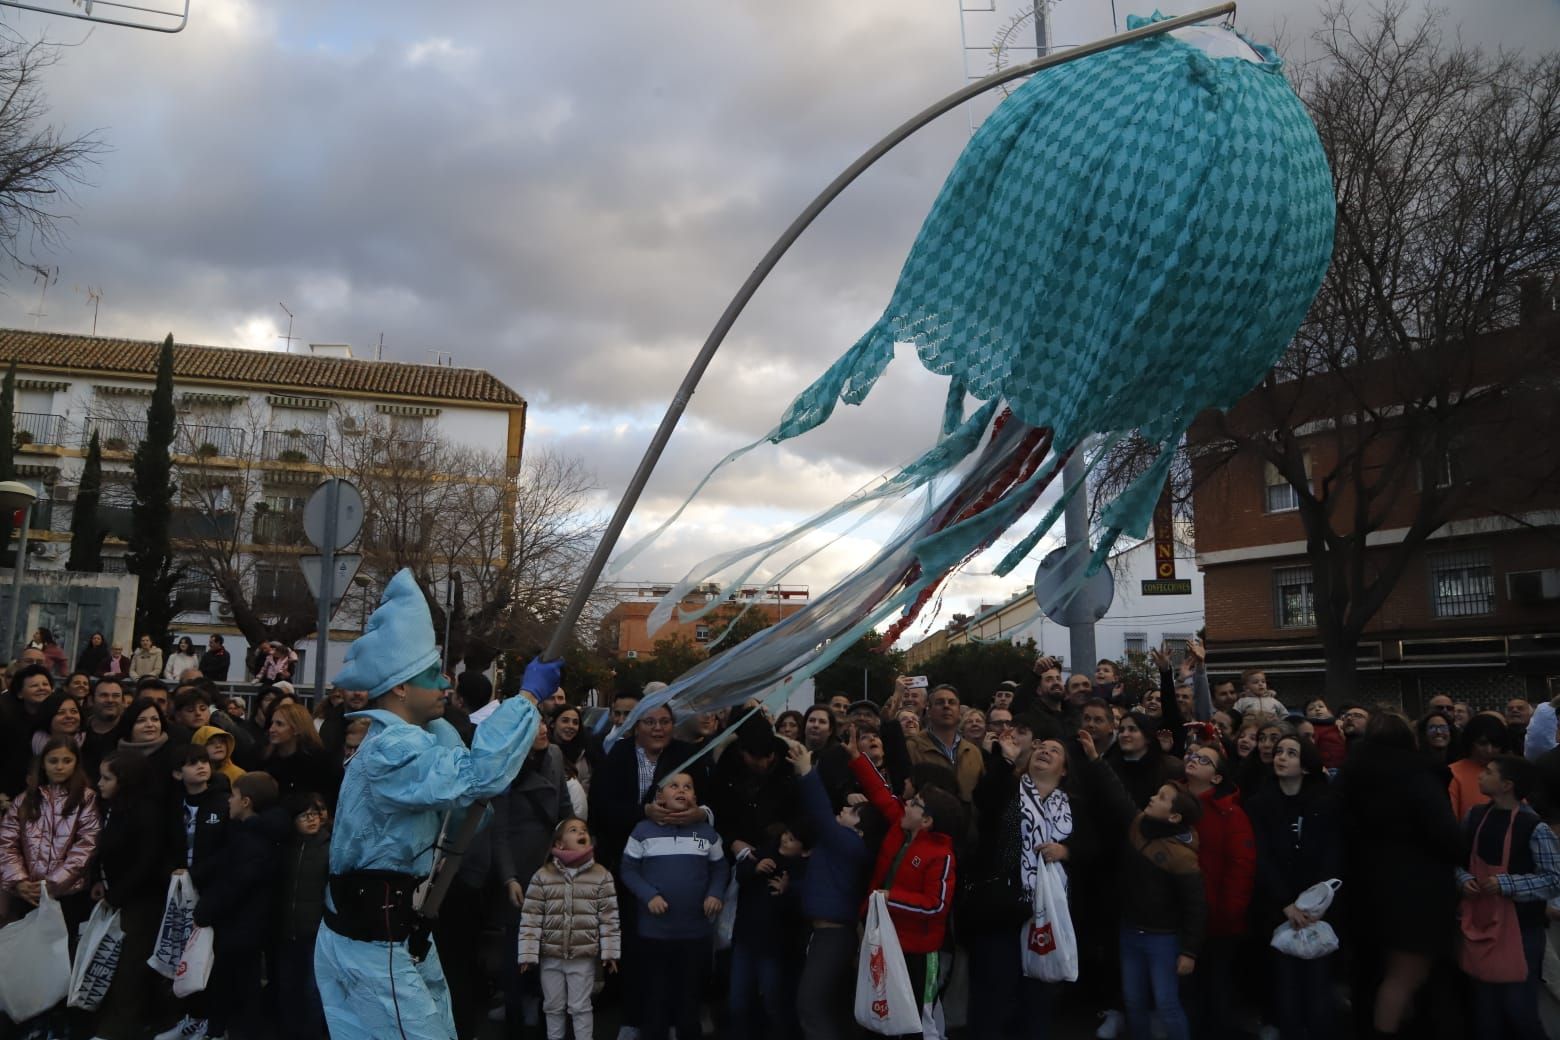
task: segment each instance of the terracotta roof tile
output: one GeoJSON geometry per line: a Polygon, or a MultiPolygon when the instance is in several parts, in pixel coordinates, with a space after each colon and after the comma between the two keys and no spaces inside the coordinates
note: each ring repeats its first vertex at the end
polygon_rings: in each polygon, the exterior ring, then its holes
{"type": "MultiPolygon", "coordinates": [[[[175,378],[218,383],[256,384],[287,391],[342,391],[389,397],[399,396],[516,406],[525,404],[524,398],[485,370],[379,361],[322,357],[243,349],[179,344],[176,340],[174,350],[175,378]]],[[[14,360],[28,369],[65,369],[131,376],[153,376],[160,342],[0,328],[0,365],[14,360]]]]}

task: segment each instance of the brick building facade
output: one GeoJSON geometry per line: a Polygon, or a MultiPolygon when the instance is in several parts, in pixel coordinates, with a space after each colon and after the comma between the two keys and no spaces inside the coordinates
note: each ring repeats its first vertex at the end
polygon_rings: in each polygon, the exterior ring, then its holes
{"type": "Polygon", "coordinates": [[[768,625],[773,625],[802,609],[808,603],[809,591],[806,586],[745,586],[725,592],[715,584],[706,585],[692,592],[681,601],[680,610],[689,612],[701,609],[714,599],[725,600],[723,607],[698,620],[681,621],[677,613],[653,634],[648,631],[648,619],[655,607],[672,589],[671,584],[622,584],[610,589],[617,602],[602,619],[600,647],[613,656],[626,659],[649,659],[654,657],[654,644],[661,640],[681,640],[704,648],[719,636],[736,612],[746,605],[749,616],[758,615],[768,625]]]}
{"type": "MultiPolygon", "coordinates": [[[[1366,575],[1375,574],[1414,524],[1428,483],[1441,490],[1477,479],[1480,493],[1468,496],[1409,558],[1401,575],[1365,628],[1358,646],[1359,696],[1397,702],[1413,712],[1433,693],[1444,692],[1490,707],[1516,694],[1533,699],[1560,696],[1560,483],[1543,475],[1559,472],[1560,443],[1540,433],[1548,424],[1536,421],[1531,441],[1513,435],[1514,424],[1503,414],[1472,426],[1498,432],[1499,444],[1462,435],[1438,462],[1408,473],[1400,488],[1373,503],[1378,511],[1363,558],[1366,575]]],[[[1288,704],[1324,689],[1326,656],[1316,622],[1315,576],[1296,489],[1262,458],[1247,452],[1222,453],[1214,422],[1199,421],[1188,439],[1197,478],[1193,495],[1199,568],[1204,572],[1210,665],[1222,674],[1260,665],[1288,704]]],[[[1333,524],[1348,534],[1352,480],[1331,480],[1350,435],[1338,432],[1337,386],[1315,378],[1300,394],[1314,399],[1286,402],[1312,491],[1332,495],[1333,524]]],[[[1499,362],[1512,337],[1539,338],[1546,350],[1560,350],[1560,318],[1549,316],[1533,326],[1479,340],[1480,385],[1500,379],[1499,362]]],[[[1272,409],[1257,406],[1260,397],[1285,394],[1287,386],[1271,382],[1247,395],[1222,417],[1223,430],[1255,431],[1272,409]]],[[[1374,476],[1401,466],[1390,435],[1368,449],[1364,470],[1374,476]]],[[[1400,372],[1390,378],[1362,379],[1377,415],[1392,415],[1388,386],[1399,385],[1400,372]]],[[[1560,412],[1560,386],[1550,385],[1539,408],[1560,412]]]]}

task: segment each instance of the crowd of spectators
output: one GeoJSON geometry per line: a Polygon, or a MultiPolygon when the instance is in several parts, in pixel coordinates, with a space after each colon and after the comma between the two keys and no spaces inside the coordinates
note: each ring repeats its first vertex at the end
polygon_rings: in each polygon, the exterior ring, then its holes
{"type": "MultiPolygon", "coordinates": [[[[1149,655],[1158,686],[1130,692],[1115,661],[1067,676],[1052,657],[991,691],[902,676],[884,703],[841,697],[773,717],[756,705],[677,720],[666,707],[645,711],[609,750],[602,738],[634,711],[638,694],[618,695],[600,719],[555,695],[525,765],[461,864],[434,931],[461,1036],[595,1036],[598,1008],[610,1008],[620,1039],[700,1035],[828,1038],[854,1036],[859,928],[869,892],[883,890],[928,1037],[1047,1037],[1063,1020],[1102,1037],[1544,1036],[1537,1010],[1551,900],[1560,897],[1560,846],[1549,826],[1560,810],[1556,706],[1514,699],[1495,713],[1434,696],[1416,721],[1394,706],[1284,697],[1261,671],[1210,677],[1196,641],[1149,655]],[[1028,978],[1022,938],[1052,865],[1060,865],[1078,953],[1075,984],[1028,978]],[[1470,918],[1502,920],[1521,971],[1491,982],[1467,938],[1470,918]],[[1275,934],[1306,931],[1324,919],[1337,941],[1318,956],[1297,954],[1275,934]],[[1301,894],[1340,881],[1332,907],[1318,912],[1301,894]]],[[[48,890],[74,933],[100,900],[121,912],[125,950],[102,1008],[89,1013],[58,1006],[9,1035],[120,1039],[326,1035],[313,973],[336,791],[367,729],[365,695],[336,690],[311,707],[289,685],[297,657],[282,644],[264,646],[239,668],[262,683],[252,699],[222,696],[216,684],[234,671],[218,636],[199,654],[186,638],[164,652],[144,639],[131,656],[94,635],[68,671],[65,653],[43,631],[9,669],[0,710],[0,921],[21,919],[48,890]],[[214,927],[216,964],[206,991],[181,1000],[146,966],[172,876],[184,871],[199,893],[196,922],[214,927]]],[[[485,676],[459,675],[445,715],[466,741],[496,702],[485,676]]]]}

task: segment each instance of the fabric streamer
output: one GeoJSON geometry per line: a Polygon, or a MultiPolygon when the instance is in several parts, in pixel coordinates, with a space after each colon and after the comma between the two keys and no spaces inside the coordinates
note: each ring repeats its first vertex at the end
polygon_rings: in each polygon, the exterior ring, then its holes
{"type": "MultiPolygon", "coordinates": [[[[1078,580],[1099,569],[1119,537],[1144,535],[1178,444],[1197,413],[1238,399],[1276,363],[1315,297],[1331,256],[1334,222],[1333,182],[1321,144],[1275,53],[1227,30],[1201,26],[1196,32],[1155,36],[1042,71],[1009,96],[973,135],[927,216],[881,319],[793,402],[767,437],[726,457],[710,476],[764,442],[788,441],[828,421],[838,403],[864,402],[902,343],[912,344],[926,369],[951,378],[939,441],[919,459],[770,541],[714,557],[695,568],[661,602],[649,620],[652,631],[670,618],[688,591],[720,574],[744,583],[803,538],[848,515],[890,504],[924,488],[928,501],[876,555],[807,607],[698,666],[638,704],[624,729],[648,709],[669,702],[679,717],[726,707],[808,678],[897,611],[885,643],[897,638],[955,568],[986,549],[1027,514],[1085,441],[1095,462],[1122,439],[1136,435],[1159,450],[1147,471],[1103,510],[1100,538],[1078,580]],[[967,395],[982,404],[965,417],[967,395]]],[[[994,568],[1008,574],[1057,522],[1081,481],[1070,486],[994,568]]],[[[614,564],[617,569],[644,551],[682,510],[614,564]]],[[[678,615],[688,621],[720,606],[718,601],[678,615]]],[[[1129,29],[1161,18],[1128,18],[1129,29]]]]}

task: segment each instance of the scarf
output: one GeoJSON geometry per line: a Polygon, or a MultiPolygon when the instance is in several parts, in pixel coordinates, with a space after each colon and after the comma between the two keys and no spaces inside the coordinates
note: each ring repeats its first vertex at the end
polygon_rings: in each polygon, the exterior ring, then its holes
{"type": "Polygon", "coordinates": [[[143,756],[150,756],[168,742],[168,736],[165,732],[154,739],[149,741],[136,741],[129,738],[122,738],[118,743],[118,749],[139,754],[143,756]]]}
{"type": "Polygon", "coordinates": [[[550,853],[562,868],[577,869],[589,864],[595,854],[592,846],[584,849],[567,849],[555,846],[551,848],[550,853]]]}
{"type": "Polygon", "coordinates": [[[1025,891],[1034,897],[1041,860],[1039,850],[1042,845],[1061,842],[1070,837],[1073,831],[1072,810],[1067,793],[1059,787],[1042,800],[1031,778],[1025,774],[1020,783],[1020,799],[1021,875],[1025,891]]]}

